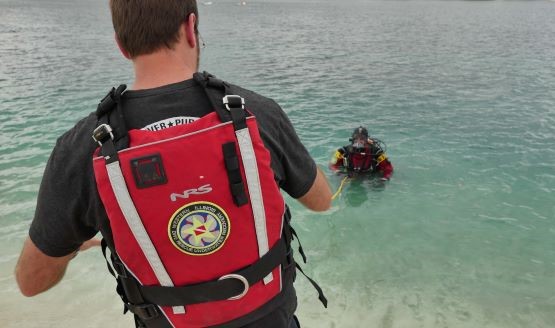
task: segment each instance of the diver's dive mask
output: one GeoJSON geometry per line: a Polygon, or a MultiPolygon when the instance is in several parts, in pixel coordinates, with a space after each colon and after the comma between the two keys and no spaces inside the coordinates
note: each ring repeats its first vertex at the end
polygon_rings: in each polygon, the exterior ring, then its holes
{"type": "Polygon", "coordinates": [[[353,151],[357,153],[363,153],[366,148],[367,140],[365,139],[355,139],[354,141],[353,139],[352,145],[353,151]]]}
{"type": "Polygon", "coordinates": [[[365,128],[361,126],[361,127],[355,129],[350,139],[352,143],[352,147],[353,151],[357,153],[361,153],[365,151],[368,141],[368,132],[365,128]]]}

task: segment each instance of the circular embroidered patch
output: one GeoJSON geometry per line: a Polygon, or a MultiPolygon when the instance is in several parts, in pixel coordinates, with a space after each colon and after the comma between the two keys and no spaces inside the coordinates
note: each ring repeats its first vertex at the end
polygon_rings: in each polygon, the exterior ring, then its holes
{"type": "Polygon", "coordinates": [[[170,220],[168,229],[169,237],[176,248],[187,254],[197,256],[207,255],[216,252],[222,247],[230,233],[230,225],[228,216],[224,210],[215,204],[207,202],[192,202],[178,209],[172,216],[170,220]]]}

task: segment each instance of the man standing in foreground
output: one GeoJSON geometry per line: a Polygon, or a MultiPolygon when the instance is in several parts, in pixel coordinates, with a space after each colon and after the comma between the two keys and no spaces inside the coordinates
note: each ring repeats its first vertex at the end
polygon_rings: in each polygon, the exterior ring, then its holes
{"type": "MultiPolygon", "coordinates": [[[[170,131],[165,129],[197,121],[214,111],[215,102],[209,98],[206,85],[191,79],[198,69],[199,51],[196,2],[192,0],[147,0],[137,1],[111,0],[110,4],[117,43],[123,55],[134,63],[135,80],[130,90],[114,97],[127,130],[135,129],[144,134],[150,131],[170,131]]],[[[23,295],[33,296],[48,290],[61,280],[68,265],[79,249],[83,250],[98,243],[92,239],[100,230],[113,253],[113,239],[116,234],[111,216],[106,213],[107,203],[103,185],[97,185],[99,173],[92,160],[97,144],[90,135],[102,122],[103,115],[92,113],[59,138],[48,162],[39,193],[36,212],[16,268],[16,278],[23,295]]],[[[276,103],[253,92],[226,83],[229,90],[245,99],[246,106],[256,119],[263,144],[269,152],[268,165],[277,185],[308,208],[318,212],[330,208],[331,192],[325,178],[301,143],[286,115],[276,103]]],[[[280,288],[277,295],[252,311],[226,322],[219,322],[212,326],[241,327],[297,327],[293,315],[296,308],[296,298],[292,278],[274,281],[280,288]]],[[[189,242],[198,249],[211,242],[210,238],[215,232],[214,226],[227,222],[226,210],[214,205],[204,212],[196,208],[188,217],[188,206],[184,204],[171,219],[182,225],[177,231],[188,238],[175,241],[174,247],[189,242]]],[[[159,309],[129,302],[127,308],[135,314],[137,326],[156,327],[167,327],[165,317],[172,316],[179,318],[194,314],[199,304],[184,307],[167,301],[165,312],[160,313],[159,309]]],[[[155,190],[167,181],[158,157],[152,156],[147,159],[141,158],[131,163],[137,164],[139,189],[155,190]]],[[[170,197],[173,202],[212,190],[208,185],[195,185],[198,189],[179,189],[170,197]]],[[[249,299],[248,282],[238,274],[227,274],[214,282],[238,280],[249,299]]],[[[198,158],[195,153],[182,154],[183,168],[195,161],[211,163],[209,158],[198,158]]],[[[123,281],[129,268],[126,264],[115,269],[126,293],[130,287],[123,281]]],[[[231,301],[222,300],[202,304],[214,304],[214,313],[222,312],[231,301]]],[[[208,326],[201,320],[177,327],[195,327],[208,326]]],[[[264,284],[270,285],[277,270],[264,276],[264,284]]],[[[227,170],[234,170],[236,161],[226,159],[227,170]]],[[[219,243],[231,247],[232,237],[219,243]]],[[[161,258],[165,257],[164,250],[156,248],[161,258]]],[[[116,256],[129,250],[119,248],[116,256]]],[[[106,143],[106,139],[98,138],[99,143],[106,143]]],[[[232,221],[230,236],[235,232],[232,221]]],[[[173,181],[168,171],[167,180],[173,181]]],[[[235,204],[245,202],[235,200],[235,204]]],[[[252,192],[250,183],[248,193],[252,192]]]]}

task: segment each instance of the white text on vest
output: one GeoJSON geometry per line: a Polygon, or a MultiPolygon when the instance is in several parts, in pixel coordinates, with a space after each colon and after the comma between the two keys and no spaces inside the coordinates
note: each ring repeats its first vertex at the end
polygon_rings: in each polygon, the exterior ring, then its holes
{"type": "Polygon", "coordinates": [[[184,193],[172,193],[170,196],[171,201],[175,202],[176,200],[177,202],[177,198],[187,199],[190,195],[197,195],[204,194],[208,193],[212,191],[212,187],[208,184],[201,186],[196,189],[189,189],[182,192],[184,193]]]}

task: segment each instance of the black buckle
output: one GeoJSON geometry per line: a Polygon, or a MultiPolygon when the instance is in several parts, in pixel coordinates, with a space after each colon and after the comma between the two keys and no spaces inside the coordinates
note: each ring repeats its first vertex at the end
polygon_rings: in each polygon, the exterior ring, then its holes
{"type": "Polygon", "coordinates": [[[154,304],[142,304],[138,305],[126,304],[127,308],[133,313],[138,316],[141,320],[148,320],[153,319],[159,316],[159,312],[154,304]]]}
{"type": "Polygon", "coordinates": [[[110,139],[114,140],[114,136],[112,132],[113,131],[111,127],[107,124],[100,124],[93,132],[92,139],[96,142],[101,146],[105,142],[110,139]]]}
{"type": "Polygon", "coordinates": [[[223,97],[223,103],[228,111],[232,108],[239,108],[244,109],[244,105],[245,103],[244,98],[241,97],[237,95],[227,95],[223,97]]]}

